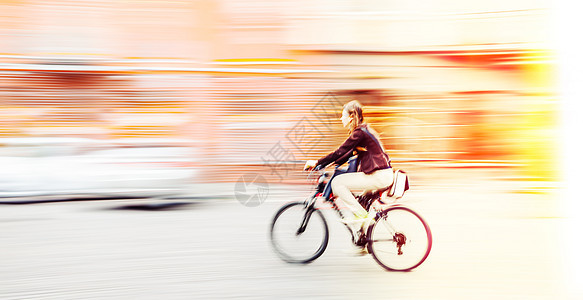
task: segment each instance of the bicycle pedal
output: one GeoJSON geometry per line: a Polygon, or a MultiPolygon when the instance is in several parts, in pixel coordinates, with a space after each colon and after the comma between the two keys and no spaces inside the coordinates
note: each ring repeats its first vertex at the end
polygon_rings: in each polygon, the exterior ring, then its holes
{"type": "Polygon", "coordinates": [[[358,249],[351,251],[351,255],[352,254],[355,256],[364,256],[369,254],[368,249],[367,251],[366,247],[359,247],[358,249]]]}
{"type": "Polygon", "coordinates": [[[367,239],[365,234],[360,234],[358,239],[356,243],[355,244],[356,246],[363,247],[367,244],[367,239]]]}

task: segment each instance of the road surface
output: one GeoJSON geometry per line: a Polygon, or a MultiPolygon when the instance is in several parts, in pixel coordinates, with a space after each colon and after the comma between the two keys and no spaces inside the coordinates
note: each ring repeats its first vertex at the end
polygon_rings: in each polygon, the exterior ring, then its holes
{"type": "Polygon", "coordinates": [[[561,230],[563,220],[558,213],[556,196],[547,190],[539,192],[513,181],[477,179],[461,176],[459,180],[443,179],[413,187],[406,196],[406,202],[426,218],[433,231],[434,241],[433,249],[426,262],[412,272],[386,272],[369,256],[356,256],[349,242],[349,236],[332,215],[328,215],[332,225],[330,243],[323,256],[308,265],[289,265],[279,260],[271,250],[268,240],[268,226],[278,207],[289,200],[302,200],[309,187],[295,186],[271,186],[266,202],[257,207],[244,207],[234,197],[190,200],[119,200],[63,202],[0,206],[0,299],[326,299],[562,299],[575,298],[569,291],[561,230]],[[160,204],[179,201],[184,205],[162,209],[138,206],[144,204],[160,204]]]}

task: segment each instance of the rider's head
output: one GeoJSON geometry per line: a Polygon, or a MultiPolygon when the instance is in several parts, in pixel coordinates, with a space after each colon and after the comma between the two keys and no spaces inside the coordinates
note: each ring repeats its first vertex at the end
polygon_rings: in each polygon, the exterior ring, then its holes
{"type": "Polygon", "coordinates": [[[362,105],[358,101],[354,100],[344,105],[341,120],[344,127],[348,127],[350,132],[353,132],[355,128],[363,123],[364,119],[363,120],[362,105]]]}

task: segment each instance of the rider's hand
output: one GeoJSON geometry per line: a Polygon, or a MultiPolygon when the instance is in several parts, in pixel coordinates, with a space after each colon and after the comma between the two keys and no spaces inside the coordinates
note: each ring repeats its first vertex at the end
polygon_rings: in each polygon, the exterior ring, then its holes
{"type": "Polygon", "coordinates": [[[305,165],[304,168],[305,172],[306,171],[312,170],[317,164],[317,161],[315,160],[308,160],[305,165]]]}

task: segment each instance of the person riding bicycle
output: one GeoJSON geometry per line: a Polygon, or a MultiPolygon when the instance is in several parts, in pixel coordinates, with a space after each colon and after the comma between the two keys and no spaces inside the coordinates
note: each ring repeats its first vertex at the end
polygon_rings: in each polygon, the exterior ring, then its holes
{"type": "Polygon", "coordinates": [[[344,105],[341,120],[344,127],[348,127],[350,135],[341,146],[334,151],[318,160],[307,160],[304,170],[310,170],[314,168],[321,169],[332,163],[343,164],[356,150],[359,167],[358,172],[346,173],[334,177],[331,183],[332,191],[352,212],[345,214],[345,223],[353,226],[354,229],[360,229],[372,218],[354,196],[351,192],[359,190],[370,191],[389,187],[393,182],[393,172],[389,157],[385,152],[377,133],[368,124],[364,122],[362,106],[358,101],[354,100],[344,105]]]}

